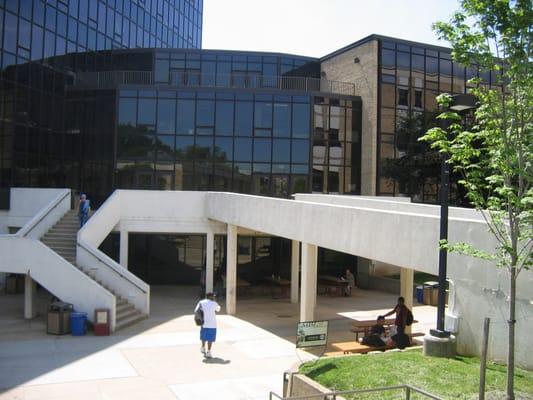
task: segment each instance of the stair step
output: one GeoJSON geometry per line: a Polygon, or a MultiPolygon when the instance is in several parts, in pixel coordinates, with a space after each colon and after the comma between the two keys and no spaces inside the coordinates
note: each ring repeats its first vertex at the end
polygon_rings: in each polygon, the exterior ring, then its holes
{"type": "Polygon", "coordinates": [[[122,329],[123,329],[136,323],[148,317],[138,311],[137,310],[137,314],[122,320],[117,320],[115,328],[115,331],[122,329]]]}
{"type": "Polygon", "coordinates": [[[117,301],[116,309],[117,315],[121,314],[129,310],[134,310],[134,306],[130,303],[126,302],[119,305],[117,301]]]}
{"type": "Polygon", "coordinates": [[[129,317],[140,315],[141,313],[132,306],[133,307],[129,308],[119,311],[118,312],[118,308],[116,312],[116,317],[117,323],[126,319],[131,318],[129,317]]]}

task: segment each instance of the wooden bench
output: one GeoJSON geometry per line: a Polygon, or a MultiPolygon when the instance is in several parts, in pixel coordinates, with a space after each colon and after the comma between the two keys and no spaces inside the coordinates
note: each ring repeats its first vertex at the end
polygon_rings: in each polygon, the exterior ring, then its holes
{"type": "Polygon", "coordinates": [[[345,354],[353,353],[364,354],[374,351],[383,351],[388,350],[394,348],[394,346],[383,346],[377,347],[365,345],[360,343],[356,341],[352,341],[350,342],[346,342],[332,343],[331,345],[333,348],[341,351],[345,354]]]}

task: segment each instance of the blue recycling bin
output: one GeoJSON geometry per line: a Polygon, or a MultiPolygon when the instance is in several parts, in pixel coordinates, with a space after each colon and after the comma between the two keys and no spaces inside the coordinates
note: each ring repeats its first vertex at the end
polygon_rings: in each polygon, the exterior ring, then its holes
{"type": "Polygon", "coordinates": [[[423,286],[416,286],[416,295],[417,301],[419,304],[423,304],[423,286]]]}
{"type": "Polygon", "coordinates": [[[87,314],[88,313],[80,312],[72,312],[71,315],[71,332],[72,336],[83,336],[86,334],[87,314]]]}

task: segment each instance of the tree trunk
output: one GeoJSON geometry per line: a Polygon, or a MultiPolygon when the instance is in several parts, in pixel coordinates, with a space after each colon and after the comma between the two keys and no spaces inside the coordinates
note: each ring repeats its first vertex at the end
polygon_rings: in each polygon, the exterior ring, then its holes
{"type": "Polygon", "coordinates": [[[508,338],[507,381],[507,400],[515,400],[514,391],[514,363],[515,341],[515,308],[516,286],[516,265],[512,265],[510,269],[510,284],[509,305],[508,338]]]}

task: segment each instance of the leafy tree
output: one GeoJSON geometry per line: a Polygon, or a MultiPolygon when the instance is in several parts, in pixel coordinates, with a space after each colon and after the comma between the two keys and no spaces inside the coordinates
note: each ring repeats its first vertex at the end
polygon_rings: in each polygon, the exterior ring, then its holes
{"type": "MultiPolygon", "coordinates": [[[[453,48],[452,57],[469,68],[479,68],[486,77],[489,70],[492,77],[491,87],[480,78],[471,81],[478,86],[471,90],[478,100],[474,124],[469,130],[463,127],[461,115],[446,110],[439,117],[450,122],[448,132],[440,128],[433,128],[421,139],[432,143],[432,147],[449,155],[449,161],[455,170],[462,174],[461,182],[466,188],[468,199],[483,215],[498,244],[497,251],[492,254],[487,254],[464,243],[452,245],[442,244],[450,250],[496,260],[498,265],[507,269],[509,274],[508,356],[507,387],[507,399],[514,399],[515,306],[516,296],[516,281],[521,271],[532,267],[533,191],[532,186],[533,152],[533,76],[532,65],[533,55],[531,47],[533,13],[531,0],[460,0],[460,11],[454,14],[449,22],[437,22],[433,27],[440,38],[448,40],[453,48]]],[[[445,94],[438,97],[440,104],[447,108],[453,100],[450,95],[445,94]]]]}

